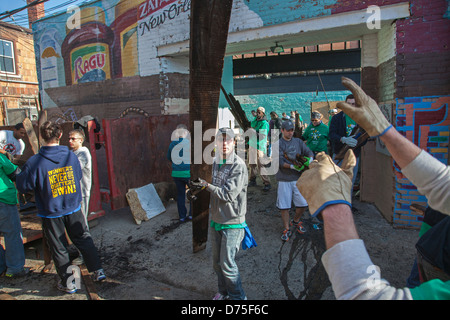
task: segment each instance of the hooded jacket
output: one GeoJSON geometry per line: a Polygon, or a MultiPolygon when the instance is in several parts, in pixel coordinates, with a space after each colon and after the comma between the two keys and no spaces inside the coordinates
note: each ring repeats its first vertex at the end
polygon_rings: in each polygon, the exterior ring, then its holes
{"type": "Polygon", "coordinates": [[[19,192],[25,193],[34,190],[35,192],[36,206],[38,210],[38,216],[45,218],[56,218],[70,214],[79,210],[82,198],[80,182],[82,175],[81,167],[78,159],[74,153],[69,150],[67,146],[45,146],[40,149],[39,153],[31,157],[24,165],[21,172],[16,179],[16,185],[19,192]]]}
{"type": "Polygon", "coordinates": [[[247,209],[247,196],[248,174],[247,168],[245,162],[233,152],[227,162],[219,166],[218,159],[215,159],[212,170],[212,183],[208,185],[207,190],[211,193],[210,204],[211,220],[219,224],[240,224],[244,223],[247,209]]]}

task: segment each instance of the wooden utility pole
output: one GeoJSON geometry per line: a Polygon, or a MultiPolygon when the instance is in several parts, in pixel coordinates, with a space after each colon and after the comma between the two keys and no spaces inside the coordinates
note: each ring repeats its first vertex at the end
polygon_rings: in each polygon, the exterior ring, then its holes
{"type": "MultiPolygon", "coordinates": [[[[217,114],[227,38],[232,5],[232,0],[191,0],[190,30],[190,70],[189,93],[189,121],[191,136],[191,146],[201,145],[201,154],[210,141],[203,141],[203,134],[206,130],[216,128],[217,114]],[[193,130],[196,121],[201,121],[201,136],[193,130]]],[[[197,200],[192,203],[193,252],[197,252],[204,249],[206,245],[208,230],[210,194],[205,190],[198,194],[197,200]]],[[[195,159],[198,159],[198,149],[192,149],[191,156],[191,179],[201,178],[211,183],[212,167],[204,162],[203,157],[201,163],[196,163],[195,159]]]]}

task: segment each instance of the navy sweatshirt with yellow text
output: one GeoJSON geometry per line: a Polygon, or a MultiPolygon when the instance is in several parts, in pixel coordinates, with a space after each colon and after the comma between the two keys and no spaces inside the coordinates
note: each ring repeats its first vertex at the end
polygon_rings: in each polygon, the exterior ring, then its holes
{"type": "Polygon", "coordinates": [[[55,218],[70,214],[79,210],[82,197],[81,192],[80,181],[82,177],[82,173],[79,161],[75,154],[65,146],[47,146],[41,147],[39,153],[31,157],[23,167],[21,172],[16,179],[16,186],[19,192],[24,193],[34,190],[35,194],[36,204],[38,211],[38,216],[45,218],[55,218]]]}

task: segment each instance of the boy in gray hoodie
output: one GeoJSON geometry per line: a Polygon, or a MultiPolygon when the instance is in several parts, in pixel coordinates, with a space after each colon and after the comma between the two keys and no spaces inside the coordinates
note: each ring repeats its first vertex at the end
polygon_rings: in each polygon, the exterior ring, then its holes
{"type": "Polygon", "coordinates": [[[214,160],[212,172],[212,184],[198,178],[198,184],[211,193],[210,207],[211,217],[211,228],[210,232],[214,269],[218,276],[218,285],[219,291],[212,300],[222,300],[226,299],[239,300],[247,299],[241,283],[240,273],[235,261],[235,256],[239,250],[242,241],[245,235],[247,203],[248,172],[245,162],[235,152],[234,132],[228,128],[221,128],[216,136],[217,156],[214,160]]]}

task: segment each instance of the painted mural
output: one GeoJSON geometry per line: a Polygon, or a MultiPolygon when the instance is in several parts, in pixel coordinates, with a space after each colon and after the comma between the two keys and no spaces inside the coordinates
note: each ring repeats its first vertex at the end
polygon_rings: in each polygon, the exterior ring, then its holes
{"type": "MultiPolygon", "coordinates": [[[[191,0],[94,0],[60,13],[42,19],[33,25],[40,88],[44,108],[56,107],[44,89],[136,76],[149,76],[169,72],[188,73],[188,63],[186,47],[190,28],[189,16],[191,0]],[[178,46],[183,58],[172,56],[168,57],[159,51],[163,46],[178,46]]],[[[235,0],[233,6],[229,31],[234,32],[332,14],[332,9],[338,0],[325,0],[319,5],[305,1],[289,0],[275,3],[269,0],[248,1],[244,0],[235,0]]]]}
{"type": "MultiPolygon", "coordinates": [[[[450,101],[450,96],[443,96],[441,97],[428,97],[408,98],[397,100],[396,113],[396,127],[398,131],[421,148],[425,150],[444,164],[448,165],[450,121],[449,109],[450,101]]],[[[395,184],[396,192],[395,199],[394,220],[394,224],[409,227],[417,227],[422,218],[416,214],[410,209],[410,205],[414,203],[427,207],[427,201],[425,197],[418,192],[416,187],[402,174],[399,168],[394,161],[395,184]]]]}
{"type": "Polygon", "coordinates": [[[92,2],[57,15],[46,18],[33,25],[33,29],[35,36],[35,49],[37,54],[38,70],[44,108],[55,106],[51,99],[45,94],[45,89],[89,82],[97,82],[117,78],[138,75],[137,46],[137,32],[138,6],[143,0],[103,0],[92,2]]]}

